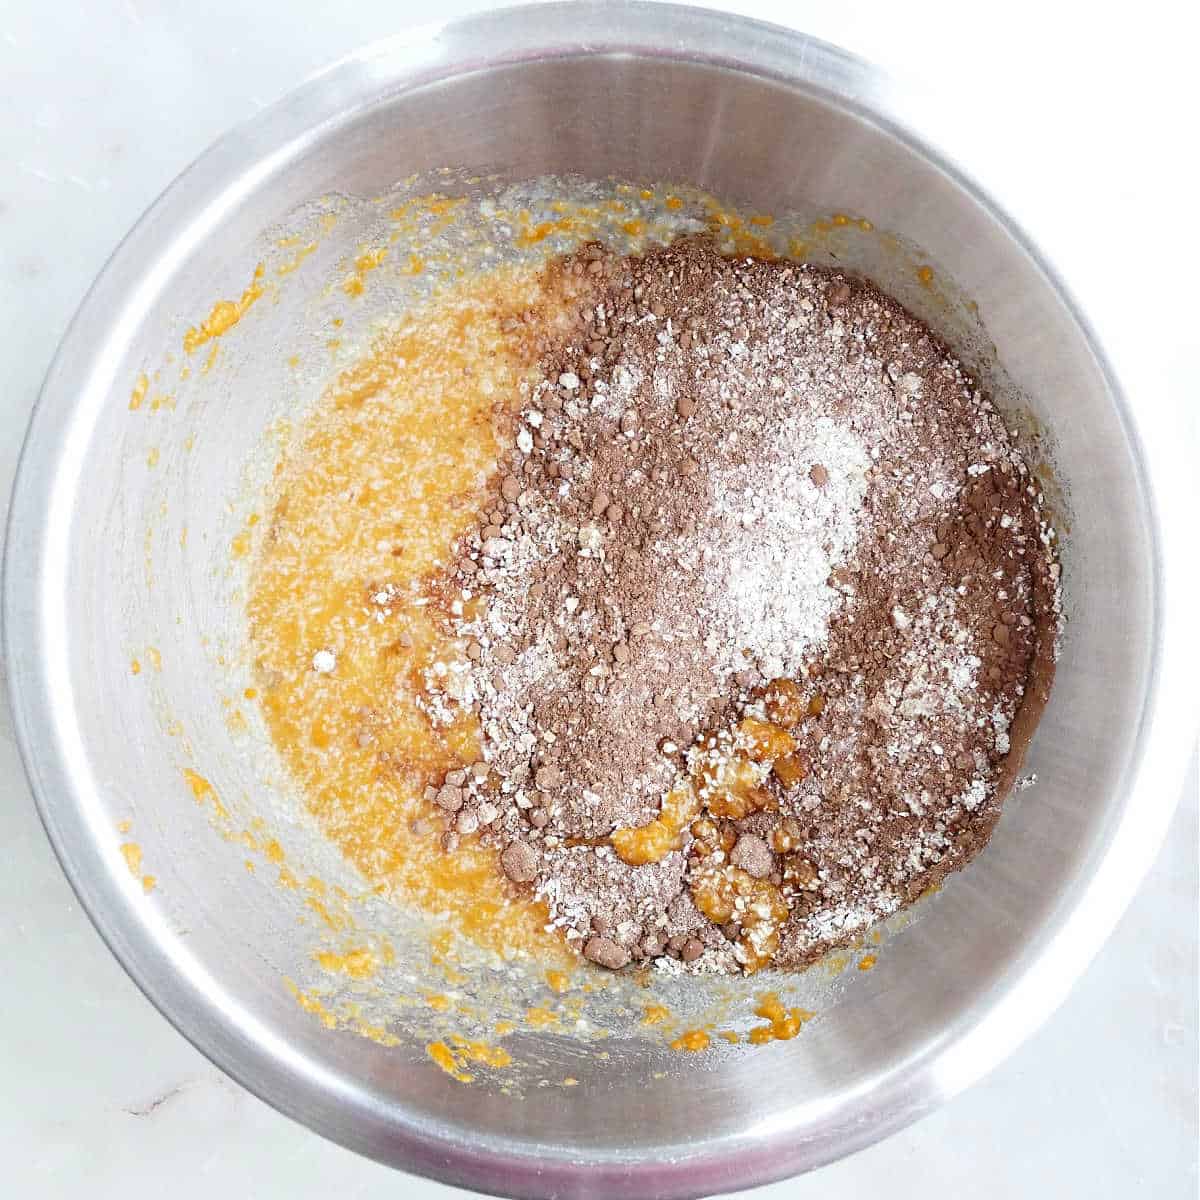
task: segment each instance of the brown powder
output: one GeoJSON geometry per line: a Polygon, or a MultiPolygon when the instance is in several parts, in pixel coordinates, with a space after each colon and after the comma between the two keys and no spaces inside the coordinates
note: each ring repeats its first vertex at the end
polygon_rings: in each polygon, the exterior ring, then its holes
{"type": "Polygon", "coordinates": [[[429,791],[451,834],[476,834],[499,847],[508,878],[547,899],[554,924],[593,961],[612,968],[647,957],[670,969],[730,971],[759,965],[800,966],[906,903],[985,844],[1018,756],[1011,726],[1024,702],[1023,734],[1031,731],[1051,676],[1056,585],[1036,487],[991,405],[925,327],[869,285],[805,266],[721,257],[706,239],[686,239],[638,258],[617,259],[595,245],[550,268],[573,303],[557,328],[538,313],[512,333],[536,361],[539,377],[509,434],[513,451],[455,566],[437,586],[460,656],[426,672],[428,718],[436,725],[472,709],[484,733],[484,760],[429,791]],[[701,788],[707,824],[686,829],[657,860],[631,866],[609,843],[614,829],[648,825],[681,779],[749,753],[754,797],[749,813],[713,812],[712,789],[701,788]],[[732,882],[745,893],[718,926],[692,903],[704,880],[732,882]],[[786,723],[787,753],[756,753],[733,727],[743,719],[786,723]],[[795,713],[764,688],[777,677],[797,681],[795,713]],[[754,915],[766,895],[773,916],[754,915]]]}

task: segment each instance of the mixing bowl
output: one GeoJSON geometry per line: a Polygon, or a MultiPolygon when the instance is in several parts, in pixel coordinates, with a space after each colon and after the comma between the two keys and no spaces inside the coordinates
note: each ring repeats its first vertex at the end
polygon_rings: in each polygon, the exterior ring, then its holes
{"type": "MultiPolygon", "coordinates": [[[[118,249],[87,297],[57,353],[29,433],[12,506],[5,586],[6,650],[20,744],[49,835],[82,902],[124,967],[179,1030],[247,1088],[324,1135],[386,1162],[473,1188],[516,1195],[690,1196],[779,1178],[846,1154],[921,1116],[997,1062],[1054,1007],[1112,925],[1149,860],[1171,811],[1177,730],[1163,715],[1175,663],[1165,636],[1161,525],[1131,412],[1093,336],[1054,271],[991,199],[957,170],[908,100],[873,68],[798,34],[709,12],[672,7],[579,4],[501,11],[375,45],[335,65],[221,140],[170,187],[118,249]],[[1056,687],[1026,764],[1038,783],[1012,797],[988,850],[889,940],[874,969],[822,993],[817,1016],[793,1042],[695,1055],[671,1053],[618,1028],[602,1044],[543,1030],[515,1034],[514,1057],[536,1064],[519,1087],[486,1072],[466,1086],[430,1060],[420,1006],[396,1007],[372,1036],[357,1036],[313,999],[313,911],[298,880],[309,870],[355,890],[353,873],[310,829],[231,691],[238,668],[242,577],[228,550],[269,470],[271,432],[315,397],[327,368],[287,363],[296,330],[315,336],[339,254],[352,253],[358,209],[405,178],[449,167],[448,190],[555,176],[687,181],[755,211],[856,214],[899,237],[828,242],[823,250],[880,281],[951,339],[1054,462],[1068,607],[1056,687]],[[337,195],[345,231],[310,282],[249,304],[214,362],[180,351],[180,337],[222,297],[245,297],[254,263],[337,195]],[[263,830],[277,832],[295,887],[267,878],[263,830]],[[943,291],[916,282],[912,262],[934,263],[943,291]]],[[[421,974],[429,958],[412,927],[368,897],[394,943],[399,980],[421,974]]]]}

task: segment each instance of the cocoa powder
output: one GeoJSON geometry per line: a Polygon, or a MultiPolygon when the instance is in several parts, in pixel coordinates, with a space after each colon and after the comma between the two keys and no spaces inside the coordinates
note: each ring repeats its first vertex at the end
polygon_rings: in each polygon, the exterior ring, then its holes
{"type": "Polygon", "coordinates": [[[436,591],[460,655],[427,670],[428,716],[436,726],[471,711],[483,731],[483,760],[432,784],[431,799],[452,830],[495,844],[508,879],[546,899],[553,922],[588,959],[611,968],[650,958],[666,969],[717,971],[803,965],[910,901],[986,843],[1020,753],[1013,718],[1027,739],[1050,685],[1056,624],[1056,573],[1037,488],[996,411],[940,343],[910,315],[867,283],[798,264],[723,258],[706,238],[687,238],[638,258],[619,258],[594,245],[550,267],[553,289],[569,299],[557,322],[537,313],[511,331],[538,371],[517,417],[496,413],[510,452],[473,529],[436,591]],[[787,752],[754,763],[754,812],[703,817],[654,862],[624,862],[609,840],[614,830],[651,824],[669,791],[727,753],[746,754],[746,719],[783,731],[787,752]],[[767,889],[787,918],[766,928],[739,900],[719,924],[697,908],[700,880],[719,877],[767,889]]]}

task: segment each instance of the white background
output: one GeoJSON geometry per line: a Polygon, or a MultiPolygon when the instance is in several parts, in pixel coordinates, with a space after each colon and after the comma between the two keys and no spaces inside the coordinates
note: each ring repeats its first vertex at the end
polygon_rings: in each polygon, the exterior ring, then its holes
{"type": "MultiPolygon", "coordinates": [[[[976,136],[956,149],[1055,260],[1087,309],[1158,436],[1183,444],[1195,468],[1197,419],[1196,252],[1198,98],[1193,35],[1171,5],[941,4],[823,2],[731,3],[738,11],[790,24],[846,46],[930,87],[968,118],[976,136]]],[[[52,352],[84,290],[117,241],[151,200],[209,142],[336,56],[432,14],[411,0],[319,2],[230,0],[0,0],[0,495],[7,496],[25,421],[52,352]]],[[[44,839],[19,767],[6,710],[0,713],[0,1196],[192,1198],[451,1197],[463,1194],[396,1174],[335,1147],[275,1113],[222,1076],[160,1018],[108,954],[76,903],[44,839]]],[[[1059,1013],[989,1079],[907,1132],[815,1175],[754,1193],[755,1200],[958,1194],[988,1198],[1194,1197],[1197,1192],[1197,784],[1194,764],[1166,846],[1123,922],[1059,1013]]],[[[459,0],[437,0],[436,16],[449,18],[474,6],[459,0]]]]}

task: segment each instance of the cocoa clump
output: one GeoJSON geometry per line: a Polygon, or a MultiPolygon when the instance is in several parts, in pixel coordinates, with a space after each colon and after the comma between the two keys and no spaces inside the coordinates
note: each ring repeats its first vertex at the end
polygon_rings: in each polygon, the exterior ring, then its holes
{"type": "Polygon", "coordinates": [[[765,840],[753,834],[744,833],[739,838],[730,854],[730,862],[735,866],[739,867],[755,878],[766,878],[771,874],[775,867],[774,858],[765,840]]]}
{"type": "Polygon", "coordinates": [[[629,963],[631,956],[628,950],[608,937],[597,935],[592,937],[585,943],[583,953],[588,960],[610,969],[619,969],[629,963]]]}
{"type": "Polygon", "coordinates": [[[519,883],[530,882],[536,877],[538,862],[537,854],[527,843],[513,840],[501,854],[501,864],[507,876],[512,880],[519,883]]]}

